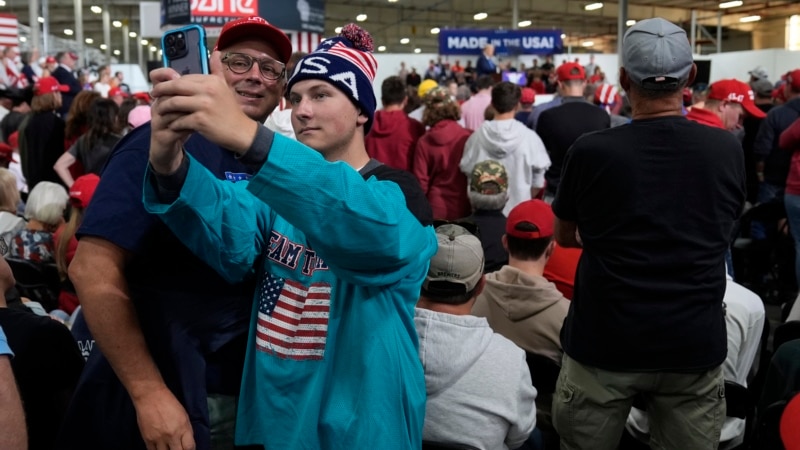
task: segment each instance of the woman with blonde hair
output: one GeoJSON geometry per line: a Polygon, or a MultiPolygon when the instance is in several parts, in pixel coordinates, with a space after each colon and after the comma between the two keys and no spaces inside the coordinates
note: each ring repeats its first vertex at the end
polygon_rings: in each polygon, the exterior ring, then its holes
{"type": "MultiPolygon", "coordinates": [[[[90,201],[100,180],[96,174],[88,174],[77,178],[69,191],[69,202],[72,207],[68,221],[57,229],[53,236],[55,244],[55,262],[62,282],[68,282],[68,267],[74,256],[78,243],[75,234],[82,222],[84,216],[84,212],[90,201]]],[[[63,288],[59,294],[58,303],[60,309],[71,315],[77,307],[79,302],[71,283],[62,283],[67,289],[63,288]]]]}
{"type": "Polygon", "coordinates": [[[25,227],[25,222],[23,218],[18,216],[17,209],[20,202],[20,194],[17,185],[16,176],[7,169],[0,168],[0,234],[10,233],[14,233],[25,227]]]}
{"type": "Polygon", "coordinates": [[[423,98],[425,109],[423,113],[423,124],[430,129],[418,140],[414,156],[413,173],[418,179],[433,210],[434,218],[438,219],[453,220],[468,216],[471,212],[467,191],[467,178],[458,168],[464,149],[464,145],[472,132],[457,123],[461,116],[460,106],[451,96],[446,88],[436,87],[429,91],[423,98]]]}
{"type": "Polygon", "coordinates": [[[19,258],[41,263],[53,263],[55,250],[53,237],[53,233],[64,221],[64,213],[69,196],[63,186],[52,182],[42,181],[31,190],[25,209],[25,217],[28,221],[27,225],[12,236],[8,245],[10,257],[19,258]]]}

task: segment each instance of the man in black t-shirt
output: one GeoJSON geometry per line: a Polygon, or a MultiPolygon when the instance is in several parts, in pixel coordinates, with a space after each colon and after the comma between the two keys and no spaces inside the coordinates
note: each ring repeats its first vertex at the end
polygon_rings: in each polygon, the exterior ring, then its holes
{"type": "Polygon", "coordinates": [[[565,353],[553,403],[554,424],[561,438],[561,449],[615,449],[634,398],[640,393],[651,421],[651,444],[655,448],[716,449],[725,415],[724,386],[721,367],[727,352],[725,320],[722,302],[726,284],[724,258],[733,225],[743,206],[745,191],[744,165],[740,144],[730,132],[689,122],[682,114],[682,90],[697,75],[686,31],[660,18],[641,21],[629,29],[623,41],[620,83],[630,97],[634,118],[630,124],[589,134],[579,138],[568,152],[554,204],[556,241],[564,247],[584,247],[575,280],[575,292],[560,337],[565,353]]]}
{"type": "Polygon", "coordinates": [[[610,127],[610,116],[602,109],[588,102],[583,96],[586,85],[584,68],[579,63],[567,63],[558,67],[557,72],[559,89],[562,94],[561,105],[542,112],[538,119],[535,131],[541,138],[551,159],[551,165],[545,174],[546,184],[545,200],[549,202],[554,198],[561,176],[564,157],[572,144],[582,135],[589,132],[610,127]]]}

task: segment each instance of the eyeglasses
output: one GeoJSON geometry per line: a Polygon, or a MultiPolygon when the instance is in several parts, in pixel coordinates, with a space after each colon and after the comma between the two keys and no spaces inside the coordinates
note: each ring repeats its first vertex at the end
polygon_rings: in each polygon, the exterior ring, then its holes
{"type": "Polygon", "coordinates": [[[226,64],[231,71],[237,74],[244,74],[250,71],[254,63],[257,63],[261,74],[265,79],[272,80],[277,80],[283,78],[286,72],[285,65],[279,62],[269,58],[258,59],[246,54],[227,52],[223,57],[221,61],[226,64]]]}

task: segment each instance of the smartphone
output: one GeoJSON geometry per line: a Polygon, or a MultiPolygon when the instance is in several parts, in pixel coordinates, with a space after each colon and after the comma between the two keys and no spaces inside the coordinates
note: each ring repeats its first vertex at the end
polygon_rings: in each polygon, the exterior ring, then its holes
{"type": "Polygon", "coordinates": [[[206,42],[206,34],[203,27],[195,24],[167,31],[162,37],[162,54],[164,66],[172,68],[182,75],[189,74],[208,74],[208,52],[206,42]]]}

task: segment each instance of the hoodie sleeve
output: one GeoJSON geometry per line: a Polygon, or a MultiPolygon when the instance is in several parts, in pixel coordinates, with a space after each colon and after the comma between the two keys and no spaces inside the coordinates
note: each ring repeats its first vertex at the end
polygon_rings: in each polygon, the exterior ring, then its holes
{"type": "Polygon", "coordinates": [[[528,366],[525,360],[525,356],[524,352],[520,352],[521,356],[520,361],[520,379],[518,384],[520,388],[514,403],[517,413],[516,420],[512,420],[505,442],[509,449],[514,449],[519,448],[529,437],[535,428],[536,422],[536,409],[535,400],[537,395],[537,391],[533,386],[528,366]]]}
{"type": "Polygon", "coordinates": [[[528,161],[531,168],[531,186],[535,188],[542,188],[545,184],[545,173],[551,164],[551,161],[544,144],[539,135],[534,132],[529,143],[531,152],[530,152],[528,161]]]}

